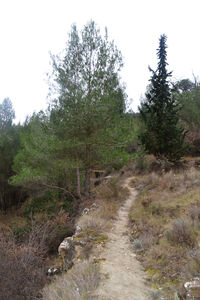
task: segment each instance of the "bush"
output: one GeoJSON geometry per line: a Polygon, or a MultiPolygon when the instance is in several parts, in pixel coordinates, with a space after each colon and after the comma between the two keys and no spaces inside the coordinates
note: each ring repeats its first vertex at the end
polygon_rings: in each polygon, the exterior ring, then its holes
{"type": "Polygon", "coordinates": [[[68,213],[61,209],[57,214],[49,216],[48,219],[43,215],[35,215],[34,218],[25,225],[17,226],[12,227],[12,233],[17,242],[20,243],[28,242],[30,240],[34,240],[35,243],[45,245],[47,252],[57,252],[57,249],[60,243],[65,237],[73,235],[74,231],[70,218],[68,213]]]}
{"type": "Polygon", "coordinates": [[[34,236],[34,238],[40,245],[41,241],[45,245],[48,252],[57,252],[57,249],[60,243],[65,237],[73,235],[74,231],[74,229],[70,220],[69,216],[70,215],[63,210],[61,210],[56,214],[58,215],[52,215],[50,219],[47,220],[35,219],[32,224],[31,231],[27,236],[30,240],[30,236],[34,236]]]}
{"type": "Polygon", "coordinates": [[[77,202],[69,195],[65,196],[56,191],[45,191],[44,193],[28,200],[23,204],[23,211],[22,213],[24,217],[30,218],[34,215],[38,213],[44,213],[48,215],[50,215],[62,209],[71,214],[75,214],[77,206],[77,202]]]}
{"type": "Polygon", "coordinates": [[[144,146],[139,146],[137,150],[136,155],[135,164],[137,169],[141,171],[143,171],[147,169],[148,167],[148,163],[146,157],[146,152],[144,148],[144,146]]]}
{"type": "Polygon", "coordinates": [[[193,223],[193,226],[195,221],[199,221],[200,219],[200,207],[196,206],[195,206],[191,208],[189,212],[189,215],[193,223]]]}
{"type": "Polygon", "coordinates": [[[190,279],[200,273],[200,249],[198,248],[193,248],[195,249],[191,249],[188,253],[187,259],[187,263],[183,266],[182,271],[182,275],[183,273],[186,280],[190,279]]]}
{"type": "Polygon", "coordinates": [[[43,293],[43,300],[82,300],[86,299],[89,300],[93,300],[94,298],[92,295],[93,291],[97,288],[100,278],[99,267],[95,265],[90,261],[87,260],[82,262],[75,265],[72,269],[68,271],[68,273],[57,278],[52,285],[45,287],[43,293]]]}
{"type": "Polygon", "coordinates": [[[46,283],[46,278],[43,261],[44,257],[45,249],[40,245],[36,244],[34,240],[30,240],[26,245],[21,246],[16,244],[15,240],[10,237],[7,241],[1,233],[0,238],[0,299],[5,300],[25,300],[40,299],[40,291],[46,283]]]}
{"type": "Polygon", "coordinates": [[[152,241],[152,237],[151,236],[147,234],[144,234],[142,235],[138,238],[133,241],[132,245],[135,252],[141,252],[146,250],[150,245],[152,241]]]}
{"type": "Polygon", "coordinates": [[[194,234],[194,232],[192,229],[190,224],[187,220],[183,219],[180,218],[173,221],[172,225],[172,229],[166,232],[166,237],[171,243],[183,245],[191,247],[195,245],[196,241],[194,234]]]}

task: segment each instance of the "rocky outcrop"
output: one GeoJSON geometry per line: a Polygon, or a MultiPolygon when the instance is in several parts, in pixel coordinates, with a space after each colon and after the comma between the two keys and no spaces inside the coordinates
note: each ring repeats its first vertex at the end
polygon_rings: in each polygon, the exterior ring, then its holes
{"type": "MultiPolygon", "coordinates": [[[[76,229],[74,235],[70,237],[66,237],[61,243],[58,248],[58,252],[62,260],[62,270],[67,271],[73,264],[74,259],[78,258],[81,251],[82,247],[85,247],[88,243],[92,241],[92,238],[86,235],[86,236],[82,234],[82,228],[83,227],[78,224],[77,223],[76,229]]],[[[96,203],[93,203],[90,208],[84,208],[81,215],[84,217],[84,215],[88,215],[89,212],[97,209],[97,207],[96,203]]]]}

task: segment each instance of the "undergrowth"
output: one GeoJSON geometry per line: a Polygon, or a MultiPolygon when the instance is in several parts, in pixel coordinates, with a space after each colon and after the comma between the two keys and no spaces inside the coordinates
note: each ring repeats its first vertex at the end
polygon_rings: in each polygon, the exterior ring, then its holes
{"type": "Polygon", "coordinates": [[[72,269],[68,271],[68,273],[60,276],[50,285],[44,288],[43,293],[43,299],[46,300],[94,300],[93,293],[96,288],[97,288],[100,278],[99,266],[93,263],[89,260],[85,260],[76,264],[72,269]]]}
{"type": "Polygon", "coordinates": [[[186,170],[172,171],[160,173],[154,173],[139,175],[136,176],[130,184],[138,189],[139,193],[137,198],[133,205],[130,215],[130,224],[132,233],[131,238],[133,250],[143,265],[154,288],[160,290],[160,287],[164,295],[169,299],[173,299],[176,291],[181,297],[185,297],[185,292],[183,288],[183,284],[186,280],[190,280],[193,276],[200,273],[199,247],[200,245],[200,171],[194,168],[191,168],[186,170]]]}

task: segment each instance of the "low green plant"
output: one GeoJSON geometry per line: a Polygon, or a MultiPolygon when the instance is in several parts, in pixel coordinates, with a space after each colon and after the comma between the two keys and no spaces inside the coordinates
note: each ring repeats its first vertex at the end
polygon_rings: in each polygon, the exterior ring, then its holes
{"type": "Polygon", "coordinates": [[[55,208],[55,204],[54,200],[55,198],[55,194],[49,191],[47,191],[41,195],[28,200],[28,201],[25,202],[23,212],[23,216],[28,217],[31,215],[32,216],[33,214],[45,211],[53,211],[55,208]]]}
{"type": "Polygon", "coordinates": [[[30,228],[30,227],[26,225],[21,225],[23,226],[13,226],[12,231],[13,236],[18,240],[24,239],[22,238],[29,232],[30,228]]]}
{"type": "Polygon", "coordinates": [[[180,300],[180,299],[177,293],[175,293],[174,296],[174,300],[180,300]]]}
{"type": "Polygon", "coordinates": [[[35,214],[40,213],[51,214],[56,212],[54,211],[60,211],[58,210],[63,209],[66,211],[73,214],[75,205],[74,200],[69,195],[65,196],[59,194],[59,192],[51,191],[46,191],[46,192],[25,202],[23,206],[23,210],[22,215],[25,217],[31,217],[35,214]]]}

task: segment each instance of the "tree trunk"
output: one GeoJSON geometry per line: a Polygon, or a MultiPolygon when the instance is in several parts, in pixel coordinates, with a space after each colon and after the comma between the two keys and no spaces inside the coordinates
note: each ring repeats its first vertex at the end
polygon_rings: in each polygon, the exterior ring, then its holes
{"type": "Polygon", "coordinates": [[[85,176],[85,195],[89,200],[90,196],[90,169],[86,169],[85,176]]]}
{"type": "Polygon", "coordinates": [[[90,196],[90,153],[91,149],[90,144],[88,145],[87,143],[86,148],[86,162],[85,177],[85,195],[89,200],[90,196]]]}
{"type": "Polygon", "coordinates": [[[78,164],[77,165],[77,191],[78,197],[82,200],[81,190],[80,177],[80,170],[78,164]]]}

